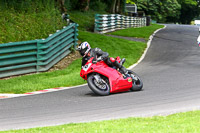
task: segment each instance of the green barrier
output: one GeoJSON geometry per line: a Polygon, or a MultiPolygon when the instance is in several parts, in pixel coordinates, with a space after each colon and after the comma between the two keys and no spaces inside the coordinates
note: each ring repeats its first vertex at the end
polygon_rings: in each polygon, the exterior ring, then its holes
{"type": "Polygon", "coordinates": [[[0,78],[8,77],[10,76],[31,73],[46,71],[51,68],[51,67],[57,63],[71,52],[70,49],[72,47],[76,47],[78,39],[77,37],[78,35],[78,24],[74,23],[70,23],[67,27],[63,27],[63,29],[59,30],[54,34],[45,39],[41,39],[28,41],[16,42],[10,43],[0,44],[0,78]]]}
{"type": "Polygon", "coordinates": [[[106,15],[108,14],[99,15],[101,14],[96,14],[95,17],[95,25],[94,32],[99,33],[105,33],[114,31],[119,29],[123,29],[131,27],[141,27],[146,26],[146,17],[133,17],[127,16],[116,14],[112,14],[106,15]]]}

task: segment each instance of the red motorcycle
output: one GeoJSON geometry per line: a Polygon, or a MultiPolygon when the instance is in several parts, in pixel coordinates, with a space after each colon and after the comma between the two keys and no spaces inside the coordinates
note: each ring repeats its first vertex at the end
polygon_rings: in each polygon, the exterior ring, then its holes
{"type": "MultiPolygon", "coordinates": [[[[132,91],[139,91],[142,89],[143,85],[143,83],[139,76],[137,74],[130,70],[128,70],[128,74],[124,75],[121,72],[120,74],[120,70],[110,67],[103,61],[101,61],[94,63],[93,60],[94,56],[87,61],[87,62],[82,68],[80,74],[80,75],[83,79],[87,80],[89,88],[95,93],[103,96],[111,94],[109,93],[114,93],[127,91],[131,90],[132,91]]],[[[117,57],[116,59],[120,64],[120,57],[117,57]]]]}

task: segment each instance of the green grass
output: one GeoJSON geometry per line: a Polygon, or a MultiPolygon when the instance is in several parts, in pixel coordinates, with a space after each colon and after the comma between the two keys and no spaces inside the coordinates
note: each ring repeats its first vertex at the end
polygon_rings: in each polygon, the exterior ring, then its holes
{"type": "Polygon", "coordinates": [[[149,36],[157,29],[165,27],[163,25],[153,24],[150,26],[149,26],[138,28],[131,28],[119,30],[111,33],[107,33],[107,34],[116,35],[128,37],[131,37],[144,38],[147,40],[148,40],[149,36]]]}
{"type": "Polygon", "coordinates": [[[8,131],[4,133],[10,132],[8,133],[24,133],[28,132],[33,133],[64,133],[199,133],[200,131],[200,111],[191,111],[193,112],[179,113],[167,116],[158,116],[147,118],[132,118],[113,120],[94,122],[87,123],[69,124],[59,126],[49,127],[44,127],[29,129],[18,130],[8,131]]]}
{"type": "Polygon", "coordinates": [[[85,12],[75,11],[71,11],[70,13],[69,11],[70,19],[79,24],[79,30],[86,31],[94,31],[94,30],[95,14],[99,13],[102,14],[107,12],[99,12],[91,11],[85,12]]]}
{"type": "Polygon", "coordinates": [[[66,26],[66,22],[63,22],[61,15],[58,10],[54,9],[50,11],[46,11],[37,13],[33,12],[29,13],[23,12],[16,12],[15,10],[9,9],[11,10],[0,10],[0,24],[1,22],[0,29],[0,44],[3,43],[14,42],[32,40],[46,38],[51,34],[55,33],[56,31],[57,30],[62,29],[63,26],[66,26]]]}
{"type": "MultiPolygon", "coordinates": [[[[13,78],[6,80],[0,80],[0,93],[17,93],[15,94],[21,93],[30,92],[38,90],[51,88],[68,86],[72,86],[82,84],[86,82],[84,80],[80,78],[79,74],[81,67],[81,59],[77,59],[79,60],[74,61],[69,67],[63,70],[59,70],[51,72],[47,72],[38,74],[29,75],[13,78]]],[[[146,47],[145,43],[129,41],[127,40],[110,37],[104,35],[96,34],[88,32],[83,31],[79,31],[79,36],[78,38],[83,41],[87,41],[90,43],[93,48],[98,47],[102,49],[103,51],[107,51],[112,57],[120,56],[127,59],[125,65],[126,67],[131,65],[136,62],[139,59],[143,52],[146,47]]]]}

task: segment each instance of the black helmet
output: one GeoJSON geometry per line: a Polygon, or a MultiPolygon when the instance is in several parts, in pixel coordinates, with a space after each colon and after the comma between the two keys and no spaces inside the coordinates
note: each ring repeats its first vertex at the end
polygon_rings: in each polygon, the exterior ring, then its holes
{"type": "Polygon", "coordinates": [[[85,57],[87,55],[91,48],[88,42],[84,42],[80,44],[77,50],[78,50],[81,55],[81,56],[85,57]]]}

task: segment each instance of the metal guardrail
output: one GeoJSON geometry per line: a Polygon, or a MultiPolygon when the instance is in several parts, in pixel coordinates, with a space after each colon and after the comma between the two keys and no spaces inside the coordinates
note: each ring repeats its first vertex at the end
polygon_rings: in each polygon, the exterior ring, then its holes
{"type": "Polygon", "coordinates": [[[74,23],[70,23],[67,27],[63,27],[63,29],[59,30],[54,34],[50,35],[48,38],[28,41],[16,42],[10,43],[0,44],[0,78],[7,77],[15,75],[19,75],[29,73],[39,72],[46,71],[59,61],[64,57],[70,53],[70,48],[77,45],[78,28],[78,24],[74,23]]]}
{"type": "Polygon", "coordinates": [[[95,25],[94,32],[99,33],[105,33],[114,31],[119,29],[123,29],[131,27],[141,27],[146,26],[146,17],[135,17],[127,16],[116,14],[104,15],[96,14],[95,17],[95,25]]]}

